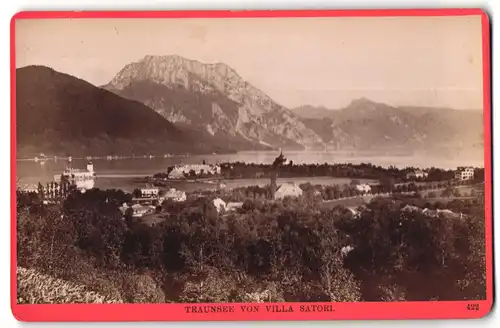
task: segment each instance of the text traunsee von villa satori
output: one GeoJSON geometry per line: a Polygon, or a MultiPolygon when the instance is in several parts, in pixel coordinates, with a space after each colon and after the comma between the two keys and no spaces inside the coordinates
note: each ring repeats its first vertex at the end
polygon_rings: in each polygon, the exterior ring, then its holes
{"type": "Polygon", "coordinates": [[[326,304],[322,305],[314,304],[316,305],[265,305],[253,304],[251,305],[194,305],[184,306],[186,313],[200,314],[213,313],[232,313],[236,312],[247,313],[270,312],[270,313],[301,312],[334,312],[333,305],[326,304]]]}

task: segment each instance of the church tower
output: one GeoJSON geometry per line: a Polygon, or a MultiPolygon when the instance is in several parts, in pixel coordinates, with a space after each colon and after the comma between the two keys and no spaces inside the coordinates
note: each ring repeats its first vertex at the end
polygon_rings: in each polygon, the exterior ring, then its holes
{"type": "Polygon", "coordinates": [[[274,201],[275,197],[275,194],[277,190],[277,181],[276,183],[279,168],[286,162],[286,158],[284,157],[281,148],[280,150],[280,156],[276,157],[271,167],[270,187],[271,189],[271,197],[274,201]]]}

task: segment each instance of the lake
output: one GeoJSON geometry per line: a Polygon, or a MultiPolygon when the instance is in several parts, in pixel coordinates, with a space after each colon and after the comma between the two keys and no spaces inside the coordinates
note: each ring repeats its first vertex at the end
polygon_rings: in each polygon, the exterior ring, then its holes
{"type": "MultiPolygon", "coordinates": [[[[235,154],[196,155],[185,157],[151,158],[153,159],[142,158],[111,160],[100,159],[93,160],[94,168],[97,176],[96,187],[104,189],[115,188],[129,190],[139,186],[133,179],[167,171],[168,167],[177,164],[190,164],[201,163],[204,159],[207,163],[228,162],[234,162],[259,163],[270,164],[278,154],[274,152],[242,152],[235,154]]],[[[355,164],[368,163],[385,167],[392,165],[401,168],[411,166],[424,168],[433,166],[451,170],[459,166],[471,165],[480,167],[485,166],[481,157],[471,161],[462,158],[448,159],[440,159],[434,156],[392,156],[377,155],[373,153],[365,153],[354,155],[347,152],[334,152],[288,151],[283,154],[296,164],[330,163],[351,163],[355,164]]],[[[21,184],[29,184],[52,181],[55,174],[61,173],[68,163],[64,160],[49,160],[42,164],[33,161],[17,160],[16,173],[21,184]]],[[[293,181],[299,183],[308,182],[322,184],[345,183],[350,179],[324,178],[303,178],[291,179],[287,178],[282,181],[293,181]]],[[[230,188],[243,185],[264,185],[268,181],[264,179],[242,179],[247,181],[227,180],[226,185],[230,188]]],[[[181,188],[194,189],[207,184],[195,183],[173,182],[181,188]]],[[[72,164],[74,168],[85,168],[86,159],[73,159],[72,164]]]]}

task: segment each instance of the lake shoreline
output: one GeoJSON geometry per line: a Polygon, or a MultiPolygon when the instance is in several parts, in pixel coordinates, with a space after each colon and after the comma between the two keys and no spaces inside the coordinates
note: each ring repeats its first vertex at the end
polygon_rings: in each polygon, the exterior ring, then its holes
{"type": "MultiPolygon", "coordinates": [[[[245,163],[249,165],[256,164],[270,165],[276,156],[276,152],[249,151],[231,155],[195,155],[187,157],[178,156],[174,157],[138,158],[129,159],[97,160],[92,159],[96,176],[96,187],[103,189],[122,189],[126,190],[143,187],[151,182],[143,181],[134,181],[152,177],[159,172],[168,173],[168,168],[176,165],[193,164],[199,164],[205,161],[209,164],[222,163],[245,163]]],[[[350,163],[352,165],[359,165],[363,163],[370,163],[374,166],[385,168],[392,166],[399,168],[414,167],[424,168],[437,167],[443,169],[454,169],[458,166],[468,166],[483,167],[485,162],[478,159],[463,158],[458,161],[450,161],[437,158],[398,157],[384,156],[361,156],[351,157],[339,152],[319,152],[289,151],[284,153],[285,157],[296,165],[316,165],[320,166],[327,162],[331,165],[350,163]]],[[[68,162],[63,160],[43,162],[21,161],[16,162],[16,173],[20,184],[34,184],[50,182],[66,168],[68,162]]],[[[261,185],[268,184],[269,180],[237,180],[224,178],[223,180],[229,187],[234,184],[251,185],[261,185]]],[[[280,178],[279,181],[291,181],[299,179],[297,183],[309,182],[314,184],[325,177],[310,177],[304,176],[299,178],[280,178]]],[[[203,183],[200,179],[197,183],[175,182],[176,187],[187,185],[189,189],[200,184],[203,189],[216,187],[214,184],[203,183]]],[[[74,169],[85,169],[87,159],[74,159],[71,164],[74,169]]],[[[329,176],[330,184],[338,184],[329,176]]]]}

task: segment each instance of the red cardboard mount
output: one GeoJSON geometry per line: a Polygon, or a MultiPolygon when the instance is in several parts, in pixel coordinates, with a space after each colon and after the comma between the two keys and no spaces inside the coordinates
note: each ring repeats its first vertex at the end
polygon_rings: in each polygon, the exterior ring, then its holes
{"type": "Polygon", "coordinates": [[[270,11],[88,11],[69,12],[71,11],[21,12],[12,17],[11,28],[11,148],[11,184],[12,196],[11,237],[12,241],[11,266],[11,305],[14,316],[20,321],[219,321],[250,320],[328,320],[351,319],[416,319],[479,318],[485,316],[491,310],[493,301],[492,218],[492,176],[490,66],[490,26],[487,14],[479,9],[416,9],[414,10],[304,10],[270,11]],[[20,20],[33,19],[60,19],[130,18],[166,19],[185,18],[249,18],[322,17],[438,16],[461,16],[472,15],[480,16],[482,21],[482,29],[484,109],[484,142],[486,245],[487,271],[487,299],[479,301],[436,301],[414,302],[318,303],[299,303],[197,304],[17,304],[16,299],[16,125],[16,38],[15,23],[20,20]]]}

